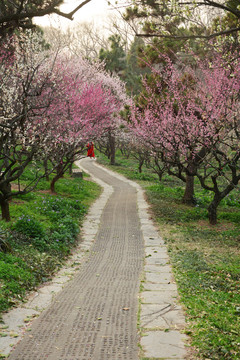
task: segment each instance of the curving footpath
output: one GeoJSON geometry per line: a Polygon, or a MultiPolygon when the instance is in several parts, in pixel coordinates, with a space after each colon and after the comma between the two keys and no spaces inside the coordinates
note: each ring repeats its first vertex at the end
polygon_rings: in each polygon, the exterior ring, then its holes
{"type": "Polygon", "coordinates": [[[105,188],[100,201],[95,204],[83,227],[83,242],[80,248],[88,254],[82,259],[80,268],[58,294],[54,296],[50,304],[31,325],[31,331],[27,332],[9,356],[9,360],[135,360],[140,358],[149,359],[183,359],[188,356],[184,343],[186,336],[180,333],[185,324],[182,310],[177,303],[177,289],[173,279],[166,249],[147,213],[147,207],[141,188],[135,183],[127,180],[123,177],[101,167],[89,159],[84,159],[78,165],[93,176],[94,180],[100,183],[105,188]]]}

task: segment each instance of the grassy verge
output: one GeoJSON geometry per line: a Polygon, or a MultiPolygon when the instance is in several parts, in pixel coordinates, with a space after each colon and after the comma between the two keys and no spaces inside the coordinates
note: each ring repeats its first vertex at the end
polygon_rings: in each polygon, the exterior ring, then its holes
{"type": "MultiPolygon", "coordinates": [[[[11,223],[6,223],[0,220],[0,244],[2,251],[0,251],[0,314],[24,299],[28,291],[33,289],[39,284],[48,280],[70,253],[79,240],[78,234],[85,214],[89,206],[100,194],[100,188],[96,184],[81,178],[73,178],[68,175],[66,175],[56,183],[56,195],[51,194],[49,190],[49,182],[44,180],[40,182],[36,191],[20,197],[14,198],[10,201],[11,223]]],[[[27,177],[27,173],[23,176],[27,177]]]]}
{"type": "MultiPolygon", "coordinates": [[[[181,199],[184,187],[181,182],[168,176],[167,175],[160,184],[156,177],[149,169],[144,169],[142,174],[138,174],[135,159],[123,159],[118,155],[117,160],[117,166],[110,166],[111,169],[121,173],[133,180],[137,180],[146,191],[148,201],[151,205],[153,216],[162,236],[166,242],[178,286],[182,304],[186,312],[187,324],[186,333],[191,336],[194,352],[191,358],[218,360],[236,360],[240,358],[240,323],[239,319],[240,311],[240,296],[239,287],[240,269],[239,265],[240,255],[239,247],[240,239],[240,194],[238,189],[233,192],[224,200],[218,211],[219,223],[215,226],[210,226],[207,219],[206,203],[211,195],[205,191],[204,192],[196,181],[196,190],[197,206],[191,207],[182,204],[181,199]]],[[[105,165],[109,162],[101,155],[99,161],[105,165]]]]}

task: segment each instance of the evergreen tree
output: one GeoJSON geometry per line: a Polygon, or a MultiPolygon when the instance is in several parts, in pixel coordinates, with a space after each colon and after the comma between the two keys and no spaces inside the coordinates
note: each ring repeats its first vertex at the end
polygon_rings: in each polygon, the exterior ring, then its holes
{"type": "Polygon", "coordinates": [[[120,35],[115,34],[109,37],[110,46],[110,49],[105,49],[101,48],[99,54],[99,59],[105,62],[105,69],[112,74],[116,74],[120,76],[120,78],[127,66],[126,61],[126,54],[123,48],[123,44],[121,44],[121,39],[120,35]]]}
{"type": "Polygon", "coordinates": [[[59,10],[59,6],[65,1],[63,0],[2,0],[0,2],[0,36],[3,36],[7,33],[12,33],[16,29],[23,29],[30,28],[34,27],[32,20],[35,16],[39,17],[55,13],[68,19],[73,20],[73,16],[80,8],[92,0],[79,1],[79,5],[74,8],[70,13],[64,13],[59,10]]]}
{"type": "Polygon", "coordinates": [[[128,52],[125,51],[124,46],[125,45],[122,41],[120,36],[116,34],[109,37],[110,47],[108,50],[102,48],[99,53],[99,59],[105,62],[105,69],[112,74],[117,74],[126,84],[127,93],[135,95],[139,93],[141,89],[141,76],[147,72],[150,70],[144,69],[141,65],[141,60],[139,56],[139,51],[144,47],[144,43],[142,39],[138,37],[134,38],[132,43],[128,52]]]}
{"type": "Polygon", "coordinates": [[[203,0],[196,2],[182,1],[178,0],[174,1],[156,0],[131,0],[132,5],[126,10],[125,19],[128,20],[139,18],[143,22],[143,26],[141,36],[148,37],[171,38],[176,40],[181,39],[190,39],[195,38],[208,40],[219,35],[228,35],[238,33],[240,29],[239,22],[240,17],[239,0],[214,0],[216,1],[203,0]],[[229,23],[227,28],[219,28],[209,27],[202,21],[204,13],[204,18],[210,14],[212,18],[217,17],[217,10],[221,17],[228,16],[230,15],[235,21],[229,23]],[[181,24],[185,24],[183,29],[191,29],[190,33],[182,32],[181,24]],[[194,25],[201,22],[201,27],[194,25]]]}

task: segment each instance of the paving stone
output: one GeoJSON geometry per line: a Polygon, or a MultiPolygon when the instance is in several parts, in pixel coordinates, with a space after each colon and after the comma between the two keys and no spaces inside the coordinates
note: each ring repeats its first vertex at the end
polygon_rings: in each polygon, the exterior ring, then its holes
{"type": "Polygon", "coordinates": [[[161,358],[170,360],[175,359],[179,360],[184,358],[186,354],[186,350],[184,347],[184,342],[187,338],[186,336],[177,331],[171,331],[167,332],[161,331],[155,331],[153,332],[146,332],[144,338],[143,336],[141,340],[141,344],[145,352],[145,357],[154,358],[158,358],[157,359],[161,358]]]}
{"type": "Polygon", "coordinates": [[[165,329],[176,328],[180,329],[184,328],[185,324],[185,319],[184,315],[180,306],[173,303],[167,303],[167,301],[161,304],[141,304],[141,319],[142,327],[150,329],[158,328],[165,329]]]}
{"type": "Polygon", "coordinates": [[[175,290],[177,293],[177,285],[174,283],[154,283],[144,282],[143,285],[144,289],[150,291],[162,291],[160,290],[167,291],[171,291],[175,290]]]}
{"type": "Polygon", "coordinates": [[[150,257],[146,257],[145,260],[146,265],[164,265],[169,264],[169,260],[166,258],[162,258],[158,257],[156,258],[150,257]]]}
{"type": "Polygon", "coordinates": [[[87,230],[89,237],[91,235],[95,235],[96,233],[96,229],[92,228],[90,228],[87,230]]]}
{"type": "Polygon", "coordinates": [[[0,337],[0,354],[3,355],[7,356],[12,350],[15,345],[19,342],[20,338],[18,337],[13,338],[15,337],[7,336],[9,337],[0,337]]]}
{"type": "Polygon", "coordinates": [[[86,251],[87,251],[91,248],[92,244],[92,242],[87,243],[89,244],[82,244],[81,246],[81,250],[86,251]]]}
{"type": "MultiPolygon", "coordinates": [[[[138,212],[141,218],[141,224],[144,220],[145,223],[147,219],[147,224],[149,221],[149,217],[147,213],[146,214],[146,210],[145,206],[144,208],[142,207],[141,209],[138,209],[138,212]]],[[[139,206],[137,207],[139,208],[139,206]]]]}
{"type": "Polygon", "coordinates": [[[169,259],[169,257],[165,247],[161,246],[163,247],[158,246],[160,247],[153,247],[155,248],[150,247],[146,247],[146,251],[145,249],[146,255],[147,257],[151,256],[154,259],[160,258],[161,259],[169,259]]]}
{"type": "Polygon", "coordinates": [[[146,282],[163,284],[161,283],[167,284],[172,283],[174,281],[173,276],[171,272],[157,273],[150,272],[146,272],[145,276],[146,278],[146,282]]]}
{"type": "MultiPolygon", "coordinates": [[[[33,294],[25,305],[25,308],[32,309],[42,310],[46,308],[52,301],[53,297],[62,290],[64,282],[61,283],[54,283],[50,285],[42,287],[37,292],[33,294]]],[[[59,282],[60,280],[62,278],[59,278],[59,282]]],[[[67,278],[68,280],[69,282],[69,278],[67,278]]]]}
{"type": "Polygon", "coordinates": [[[153,229],[153,227],[150,223],[149,225],[149,219],[150,218],[146,217],[141,219],[141,223],[142,225],[146,225],[148,228],[153,229]]]}
{"type": "Polygon", "coordinates": [[[145,237],[145,245],[146,247],[151,246],[163,246],[165,245],[164,241],[160,238],[148,238],[146,235],[145,237]]]}
{"type": "Polygon", "coordinates": [[[163,273],[168,272],[166,273],[171,272],[172,272],[172,267],[169,265],[163,264],[165,265],[145,265],[144,269],[145,269],[146,272],[163,273]]]}
{"type": "Polygon", "coordinates": [[[82,248],[85,248],[87,246],[88,248],[92,246],[92,244],[94,241],[94,237],[91,235],[85,234],[83,233],[84,238],[86,238],[87,243],[82,244],[82,248]]]}
{"type": "Polygon", "coordinates": [[[144,230],[144,234],[148,232],[148,236],[154,238],[158,237],[158,234],[154,226],[150,222],[145,220],[143,224],[141,221],[141,225],[144,225],[143,232],[144,230]]]}
{"type": "Polygon", "coordinates": [[[58,279],[58,278],[67,276],[70,277],[75,273],[75,271],[74,267],[70,267],[70,268],[65,267],[61,269],[54,278],[58,279]]]}
{"type": "Polygon", "coordinates": [[[173,290],[173,291],[167,290],[169,291],[145,291],[140,294],[143,303],[161,304],[164,303],[176,303],[178,296],[177,292],[173,290]]]}
{"type": "Polygon", "coordinates": [[[3,314],[2,319],[3,317],[3,323],[2,327],[7,326],[8,330],[9,331],[18,332],[20,327],[27,323],[26,320],[39,315],[39,312],[34,309],[28,309],[23,307],[19,307],[19,308],[14,309],[9,313],[3,314]]]}

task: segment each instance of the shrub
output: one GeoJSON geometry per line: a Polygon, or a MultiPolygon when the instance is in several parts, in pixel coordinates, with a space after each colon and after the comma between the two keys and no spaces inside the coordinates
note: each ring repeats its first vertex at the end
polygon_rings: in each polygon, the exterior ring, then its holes
{"type": "MultiPolygon", "coordinates": [[[[38,283],[45,281],[53,274],[56,269],[57,266],[61,264],[58,258],[54,256],[47,253],[39,253],[37,249],[28,246],[25,250],[21,247],[21,253],[19,253],[19,256],[21,256],[21,260],[23,260],[25,265],[34,276],[36,280],[37,284],[38,283]]],[[[18,255],[17,252],[16,255],[18,255]]]]}
{"type": "Polygon", "coordinates": [[[70,216],[66,216],[66,217],[60,220],[54,227],[50,236],[53,241],[55,241],[68,244],[76,242],[75,241],[76,237],[79,232],[79,226],[70,216]]]}
{"type": "Polygon", "coordinates": [[[66,215],[71,214],[72,217],[78,217],[86,212],[86,208],[82,205],[80,201],[52,196],[48,197],[45,197],[37,208],[38,211],[43,214],[48,216],[49,217],[51,221],[55,221],[65,217],[66,215]]]}
{"type": "Polygon", "coordinates": [[[234,212],[233,213],[229,211],[230,212],[224,212],[220,214],[219,215],[219,219],[222,219],[230,221],[235,223],[238,224],[240,223],[240,213],[234,212]]]}
{"type": "Polygon", "coordinates": [[[7,232],[3,230],[0,227],[0,253],[1,251],[4,252],[9,252],[11,251],[11,247],[7,239],[7,232]]]}
{"type": "Polygon", "coordinates": [[[23,234],[31,238],[40,238],[44,236],[45,234],[45,232],[41,223],[36,220],[29,217],[30,216],[23,215],[23,216],[19,218],[13,226],[13,228],[14,230],[23,234]]]}
{"type": "Polygon", "coordinates": [[[0,299],[0,311],[6,310],[8,306],[15,303],[15,299],[22,299],[26,292],[28,290],[32,289],[36,284],[33,274],[27,268],[26,264],[20,259],[10,254],[6,254],[0,253],[0,272],[1,276],[0,299]]]}

